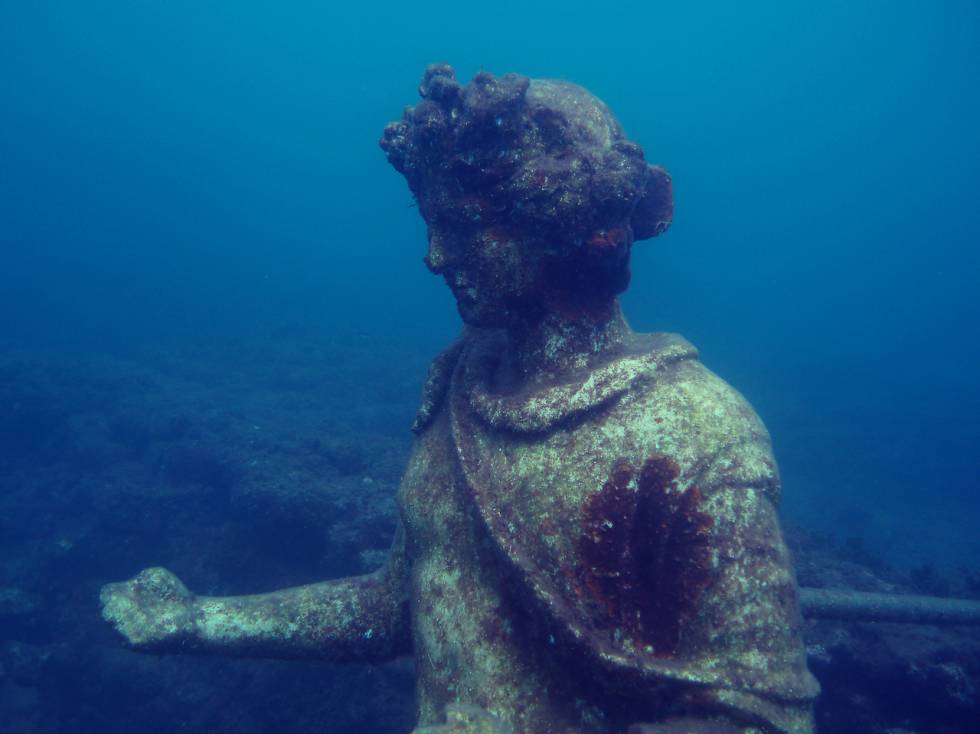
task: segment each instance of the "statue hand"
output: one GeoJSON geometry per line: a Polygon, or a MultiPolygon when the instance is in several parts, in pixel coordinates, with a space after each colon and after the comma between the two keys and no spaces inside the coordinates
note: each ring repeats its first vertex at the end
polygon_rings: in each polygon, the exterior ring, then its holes
{"type": "Polygon", "coordinates": [[[136,577],[124,582],[107,584],[101,590],[100,597],[103,607],[103,617],[135,648],[143,650],[171,648],[191,640],[194,633],[195,597],[175,575],[160,566],[141,571],[136,577]]]}

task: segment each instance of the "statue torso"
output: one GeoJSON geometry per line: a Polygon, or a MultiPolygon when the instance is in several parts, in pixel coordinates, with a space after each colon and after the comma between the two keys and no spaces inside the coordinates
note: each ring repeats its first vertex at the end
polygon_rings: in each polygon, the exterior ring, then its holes
{"type": "Polygon", "coordinates": [[[767,702],[771,698],[808,700],[814,691],[799,648],[794,580],[774,515],[779,483],[764,427],[737,393],[701,366],[692,347],[677,336],[656,335],[638,338],[628,349],[568,380],[527,393],[497,392],[492,385],[498,346],[491,335],[467,340],[450,355],[430,383],[434,390],[400,494],[411,565],[411,591],[421,724],[437,722],[445,703],[475,703],[497,714],[520,732],[622,732],[629,722],[650,720],[675,706],[739,709],[768,720],[787,718],[767,702]]]}

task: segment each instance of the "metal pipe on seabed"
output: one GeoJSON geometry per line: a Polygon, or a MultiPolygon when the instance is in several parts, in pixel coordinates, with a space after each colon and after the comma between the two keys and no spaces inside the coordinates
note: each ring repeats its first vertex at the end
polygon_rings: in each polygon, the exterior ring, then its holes
{"type": "Polygon", "coordinates": [[[887,622],[951,626],[960,625],[980,625],[980,601],[926,596],[864,592],[849,590],[800,587],[800,605],[803,616],[810,619],[834,619],[848,621],[887,622]]]}

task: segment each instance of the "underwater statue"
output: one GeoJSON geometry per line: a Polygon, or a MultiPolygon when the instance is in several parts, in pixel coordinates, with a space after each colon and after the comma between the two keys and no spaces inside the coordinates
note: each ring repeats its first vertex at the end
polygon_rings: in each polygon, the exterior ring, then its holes
{"type": "Polygon", "coordinates": [[[616,297],[628,286],[631,246],[668,230],[672,214],[671,177],[649,164],[604,104],[582,88],[567,82],[482,73],[461,86],[448,65],[426,70],[418,103],[385,129],[381,145],[389,161],[407,180],[428,227],[427,267],[447,280],[465,324],[461,337],[432,363],[415,425],[416,440],[399,492],[401,520],[387,564],[375,573],[249,597],[196,597],[170,572],[156,567],[103,590],[104,615],[134,647],[141,650],[316,658],[333,661],[383,661],[410,652],[416,661],[418,732],[512,732],[516,734],[811,732],[816,682],[806,668],[795,574],[777,520],[780,485],[767,431],[741,395],[702,365],[694,347],[676,334],[635,334],[626,323],[616,297]]]}

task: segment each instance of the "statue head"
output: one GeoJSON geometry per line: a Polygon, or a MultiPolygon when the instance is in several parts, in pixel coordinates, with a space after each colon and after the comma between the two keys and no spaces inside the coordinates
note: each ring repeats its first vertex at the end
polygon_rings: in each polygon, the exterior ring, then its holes
{"type": "Polygon", "coordinates": [[[512,73],[499,78],[482,71],[464,86],[457,83],[452,67],[434,64],[427,69],[418,91],[423,101],[405,110],[401,120],[387,125],[380,143],[390,163],[405,176],[428,227],[427,267],[444,277],[455,295],[464,322],[479,326],[508,326],[557,311],[577,316],[602,317],[629,283],[629,251],[634,241],[653,237],[666,230],[672,219],[671,179],[663,169],[646,164],[641,146],[629,140],[606,105],[583,88],[564,81],[531,79],[512,73]]]}

